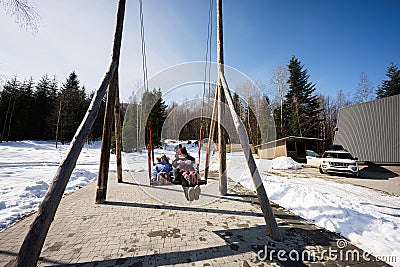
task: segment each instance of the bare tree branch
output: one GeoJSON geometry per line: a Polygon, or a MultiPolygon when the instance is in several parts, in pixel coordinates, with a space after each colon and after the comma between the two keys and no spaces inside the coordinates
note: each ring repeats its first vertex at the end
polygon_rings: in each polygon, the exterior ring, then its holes
{"type": "Polygon", "coordinates": [[[20,27],[25,29],[30,30],[35,33],[37,32],[39,28],[41,23],[41,19],[39,15],[34,7],[34,4],[26,0],[0,0],[0,3],[4,5],[7,13],[11,16],[15,18],[16,22],[20,25],[20,27]]]}
{"type": "Polygon", "coordinates": [[[373,93],[373,87],[367,76],[363,71],[360,75],[360,79],[358,83],[358,87],[355,96],[355,100],[357,103],[361,103],[366,102],[370,100],[373,93]]]}
{"type": "MultiPolygon", "coordinates": [[[[0,86],[1,88],[7,79],[7,76],[1,73],[0,74],[0,86]]],[[[5,62],[0,62],[0,64],[2,64],[5,62]]]]}

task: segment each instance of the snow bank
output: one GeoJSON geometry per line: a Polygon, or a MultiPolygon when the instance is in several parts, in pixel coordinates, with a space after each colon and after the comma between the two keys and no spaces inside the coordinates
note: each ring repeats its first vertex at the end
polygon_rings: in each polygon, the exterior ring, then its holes
{"type": "MultiPolygon", "coordinates": [[[[0,143],[0,230],[5,229],[19,220],[24,216],[36,211],[39,205],[42,201],[55,174],[59,164],[68,148],[68,144],[64,145],[59,144],[57,149],[54,142],[38,141],[22,141],[20,142],[8,142],[0,143]]],[[[65,193],[72,192],[96,179],[98,170],[101,142],[95,142],[90,144],[85,144],[79,157],[75,168],[66,187],[65,193]]],[[[116,170],[115,159],[112,157],[110,161],[110,170],[116,170]]]]}
{"type": "Polygon", "coordinates": [[[280,170],[297,169],[301,169],[302,167],[302,165],[298,163],[290,157],[286,157],[283,156],[279,157],[278,157],[272,160],[272,163],[271,168],[274,169],[280,170]]]}
{"type": "MultiPolygon", "coordinates": [[[[338,183],[315,178],[307,178],[297,177],[295,173],[290,177],[270,176],[261,166],[262,180],[270,200],[319,226],[338,233],[347,238],[355,245],[377,256],[389,256],[396,257],[397,262],[389,262],[394,266],[400,266],[400,237],[399,233],[400,225],[400,197],[390,196],[374,190],[347,184],[338,183]]],[[[248,171],[243,172],[243,166],[239,166],[243,158],[234,157],[232,167],[228,172],[230,177],[251,190],[255,189],[248,171]]]]}

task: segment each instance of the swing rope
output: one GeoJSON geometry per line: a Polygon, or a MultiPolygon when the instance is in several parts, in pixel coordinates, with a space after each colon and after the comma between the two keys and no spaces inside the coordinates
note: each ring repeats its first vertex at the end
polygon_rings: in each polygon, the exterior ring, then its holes
{"type": "MultiPolygon", "coordinates": [[[[143,5],[142,0],[139,0],[139,13],[140,17],[141,37],[141,44],[142,60],[143,82],[143,87],[145,92],[148,92],[148,86],[147,63],[146,52],[145,37],[144,24],[143,9],[143,5]]],[[[153,136],[152,129],[152,125],[150,121],[149,122],[148,120],[146,133],[148,134],[147,143],[148,158],[148,162],[149,180],[151,185],[151,179],[152,165],[155,165],[154,158],[153,136]]],[[[143,110],[143,105],[141,105],[141,109],[143,110]]]]}
{"type": "Polygon", "coordinates": [[[207,41],[206,48],[206,54],[205,58],[206,58],[205,64],[204,75],[203,92],[201,109],[200,128],[199,138],[198,157],[198,163],[200,166],[200,160],[202,144],[203,130],[203,119],[204,115],[203,114],[205,94],[206,94],[206,83],[208,83],[208,89],[209,95],[210,93],[210,84],[211,68],[212,46],[212,27],[213,27],[212,23],[213,1],[214,0],[210,0],[209,2],[208,21],[207,41]],[[207,70],[208,72],[208,82],[207,81],[207,70]]]}
{"type": "Polygon", "coordinates": [[[147,69],[147,65],[146,50],[145,39],[144,24],[143,11],[142,0],[139,0],[139,11],[140,15],[141,33],[141,40],[142,60],[142,64],[143,78],[143,82],[145,91],[148,91],[148,82],[147,69]]]}

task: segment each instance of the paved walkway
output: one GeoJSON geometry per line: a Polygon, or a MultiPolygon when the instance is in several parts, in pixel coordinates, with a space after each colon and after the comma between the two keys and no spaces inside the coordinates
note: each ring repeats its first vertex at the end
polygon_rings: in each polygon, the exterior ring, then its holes
{"type": "MultiPolygon", "coordinates": [[[[94,204],[96,183],[91,184],[63,198],[49,232],[40,257],[39,266],[60,265],[77,266],[162,266],[166,265],[185,266],[306,266],[346,266],[350,265],[365,266],[389,266],[367,261],[363,259],[346,261],[337,255],[335,260],[329,259],[324,255],[322,261],[318,261],[319,252],[330,249],[338,249],[337,245],[345,247],[342,251],[361,251],[334,234],[308,223],[302,219],[276,205],[273,208],[285,240],[277,243],[268,237],[266,227],[255,195],[237,184],[229,182],[229,196],[219,197],[217,190],[217,180],[211,179],[209,184],[202,187],[201,199],[190,203],[185,200],[180,186],[169,185],[154,187],[147,185],[146,173],[134,173],[132,177],[127,171],[124,175],[124,183],[117,184],[114,173],[110,175],[107,201],[104,205],[94,204]],[[302,262],[285,261],[276,253],[280,248],[286,251],[295,250],[300,253],[306,249],[318,255],[312,255],[302,262]],[[256,253],[268,246],[268,259],[258,259],[256,253]]],[[[11,267],[34,216],[31,216],[0,233],[0,265],[11,267]]]]}

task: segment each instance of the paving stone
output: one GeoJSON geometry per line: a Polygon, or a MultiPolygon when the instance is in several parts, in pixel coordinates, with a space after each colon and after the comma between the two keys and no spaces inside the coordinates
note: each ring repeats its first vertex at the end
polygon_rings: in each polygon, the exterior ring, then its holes
{"type": "MultiPolygon", "coordinates": [[[[266,245],[273,244],[277,248],[303,249],[310,246],[326,248],[335,243],[339,237],[315,226],[274,204],[273,209],[285,238],[284,242],[276,242],[267,236],[268,231],[259,206],[250,196],[256,194],[229,180],[229,196],[221,197],[218,192],[217,179],[202,187],[202,194],[199,201],[188,202],[184,199],[181,187],[171,185],[152,187],[148,186],[146,173],[133,173],[134,181],[130,174],[124,173],[124,183],[117,183],[114,174],[110,173],[108,185],[107,200],[106,204],[95,204],[96,181],[72,194],[63,197],[46,239],[38,266],[45,266],[63,264],[86,266],[277,266],[278,262],[257,260],[257,252],[266,245]],[[291,229],[288,224],[297,225],[291,229]]],[[[24,238],[35,215],[26,218],[20,222],[0,233],[0,265],[4,266],[15,259],[24,238]]],[[[353,262],[324,262],[324,264],[342,266],[358,264],[353,262]]],[[[319,267],[318,262],[306,264],[319,267]]]]}

